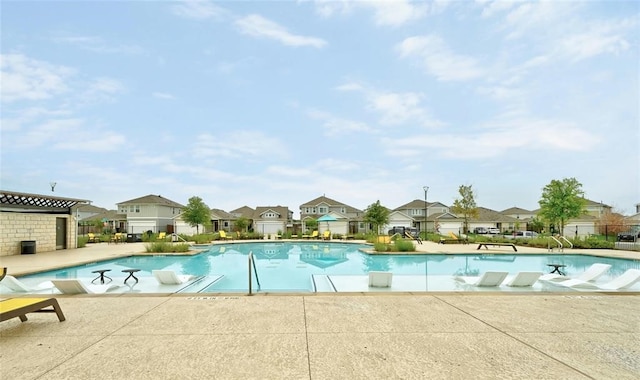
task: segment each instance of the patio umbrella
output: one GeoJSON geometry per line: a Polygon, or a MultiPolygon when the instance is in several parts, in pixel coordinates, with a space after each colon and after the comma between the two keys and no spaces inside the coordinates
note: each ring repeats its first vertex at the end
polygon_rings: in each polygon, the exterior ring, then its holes
{"type": "Polygon", "coordinates": [[[327,229],[329,229],[329,222],[333,221],[337,221],[337,218],[329,214],[326,214],[317,219],[318,222],[327,222],[327,229]]]}

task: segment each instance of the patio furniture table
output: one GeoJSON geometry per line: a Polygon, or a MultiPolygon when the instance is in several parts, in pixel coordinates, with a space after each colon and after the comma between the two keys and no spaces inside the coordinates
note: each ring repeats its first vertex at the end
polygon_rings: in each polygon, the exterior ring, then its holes
{"type": "Polygon", "coordinates": [[[104,274],[106,272],[111,271],[111,269],[103,269],[101,270],[96,270],[91,272],[94,273],[98,273],[98,275],[95,279],[90,282],[94,283],[96,280],[100,280],[100,283],[103,284],[105,283],[105,278],[110,279],[108,280],[112,281],[112,279],[104,274]]]}
{"type": "Polygon", "coordinates": [[[124,283],[127,283],[127,279],[128,280],[131,278],[133,278],[137,284],[138,282],[138,278],[133,274],[139,271],[141,270],[139,269],[126,269],[121,271],[124,273],[128,273],[129,274],[128,277],[125,278],[124,283]]]}
{"type": "Polygon", "coordinates": [[[567,266],[563,264],[547,264],[547,266],[552,267],[553,267],[553,270],[549,273],[556,273],[560,275],[565,275],[560,268],[563,268],[567,266]]]}

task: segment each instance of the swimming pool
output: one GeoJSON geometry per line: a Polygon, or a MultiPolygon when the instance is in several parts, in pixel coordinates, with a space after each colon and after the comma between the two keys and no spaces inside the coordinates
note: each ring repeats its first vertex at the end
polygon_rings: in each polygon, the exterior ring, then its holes
{"type": "MultiPolygon", "coordinates": [[[[640,261],[569,254],[522,255],[492,254],[437,255],[433,254],[389,255],[370,255],[360,250],[364,248],[371,249],[369,245],[327,242],[270,242],[266,243],[240,243],[208,246],[198,255],[186,256],[134,256],[67,268],[20,277],[26,281],[36,282],[56,278],[78,278],[89,282],[95,277],[94,270],[109,268],[108,274],[121,284],[125,276],[121,271],[127,269],[141,269],[137,274],[141,281],[130,289],[145,293],[159,292],[144,284],[158,284],[150,273],[154,269],[170,269],[179,273],[200,276],[199,280],[189,286],[180,288],[175,292],[194,293],[248,292],[248,256],[251,251],[254,256],[256,277],[253,272],[253,292],[315,292],[313,276],[329,275],[337,277],[362,276],[371,271],[389,271],[398,276],[413,277],[418,282],[411,287],[410,291],[439,291],[464,290],[451,284],[450,278],[455,275],[473,276],[488,271],[506,271],[512,274],[522,271],[537,271],[548,273],[550,269],[549,264],[562,264],[567,275],[571,276],[581,273],[595,262],[611,264],[612,268],[601,280],[605,281],[618,276],[631,268],[640,268],[640,261]]],[[[541,291],[562,291],[556,288],[537,287],[541,291]]],[[[631,289],[640,290],[638,283],[631,289]]]]}

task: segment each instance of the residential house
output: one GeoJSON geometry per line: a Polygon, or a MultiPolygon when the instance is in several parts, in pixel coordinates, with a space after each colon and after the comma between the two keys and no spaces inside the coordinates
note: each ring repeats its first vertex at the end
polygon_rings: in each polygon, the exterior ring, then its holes
{"type": "Polygon", "coordinates": [[[211,224],[213,231],[224,230],[228,232],[232,232],[234,226],[233,223],[236,218],[233,214],[220,209],[211,209],[211,224]]]}
{"type": "Polygon", "coordinates": [[[612,207],[601,202],[596,202],[585,198],[586,203],[585,204],[585,213],[594,216],[598,220],[604,214],[612,211],[612,207]]]}
{"type": "Polygon", "coordinates": [[[288,228],[292,228],[293,218],[293,212],[289,210],[287,206],[266,206],[262,207],[257,207],[252,217],[254,224],[254,231],[264,235],[274,235],[288,231],[288,228]]]}
{"type": "Polygon", "coordinates": [[[635,213],[629,216],[625,217],[625,221],[630,225],[634,226],[638,226],[640,230],[640,203],[639,203],[635,205],[636,208],[635,213]]]}
{"type": "Polygon", "coordinates": [[[103,209],[103,211],[80,220],[78,224],[79,234],[84,235],[89,232],[99,233],[104,232],[110,233],[117,232],[123,232],[127,231],[127,219],[126,214],[120,214],[115,210],[109,210],[103,209]],[[95,221],[100,221],[102,228],[95,228],[95,221]]]}
{"type": "Polygon", "coordinates": [[[253,218],[255,211],[255,210],[245,205],[241,207],[231,211],[228,213],[231,215],[236,219],[241,218],[241,217],[247,219],[249,222],[248,231],[254,231],[253,218]]]}
{"type": "Polygon", "coordinates": [[[369,231],[369,226],[363,220],[364,212],[361,210],[338,201],[334,200],[323,195],[300,205],[300,215],[303,231],[307,231],[306,222],[310,220],[316,220],[322,216],[328,214],[336,218],[336,221],[327,222],[323,222],[318,227],[320,233],[329,228],[333,234],[354,234],[369,231]]]}
{"type": "Polygon", "coordinates": [[[127,224],[127,233],[143,233],[149,231],[154,233],[161,232],[173,233],[174,218],[181,213],[181,211],[184,206],[176,202],[163,197],[160,195],[147,195],[141,197],[118,203],[117,205],[119,214],[126,214],[127,224]]]}
{"type": "Polygon", "coordinates": [[[414,219],[408,215],[401,211],[396,210],[392,211],[390,209],[389,216],[389,223],[381,227],[380,233],[387,233],[387,231],[393,227],[404,227],[408,228],[414,226],[414,219]]]}
{"type": "MultiPolygon", "coordinates": [[[[494,210],[483,207],[477,207],[478,216],[470,219],[469,222],[469,231],[473,231],[475,227],[498,228],[502,232],[512,231],[520,227],[520,221],[517,219],[494,210]]],[[[462,219],[462,215],[457,215],[462,219]]]]}
{"type": "Polygon", "coordinates": [[[514,226],[513,230],[521,231],[528,230],[527,225],[532,219],[536,217],[536,213],[534,211],[530,211],[522,208],[516,207],[512,207],[505,210],[501,211],[501,214],[508,216],[517,220],[514,226]]]}
{"type": "Polygon", "coordinates": [[[48,251],[77,248],[77,222],[75,210],[78,206],[89,204],[88,200],[61,197],[49,195],[32,194],[0,190],[0,250],[0,256],[5,256],[35,253],[39,251],[48,251]]]}
{"type": "MultiPolygon", "coordinates": [[[[445,214],[450,213],[449,207],[439,202],[431,202],[431,203],[416,199],[410,202],[396,208],[392,211],[398,211],[410,218],[410,220],[405,220],[405,224],[411,222],[413,224],[405,226],[415,227],[420,231],[433,231],[437,229],[436,220],[445,214]]],[[[403,226],[404,224],[395,224],[398,226],[403,226]]],[[[450,216],[454,216],[453,214],[449,214],[450,216]]]]}

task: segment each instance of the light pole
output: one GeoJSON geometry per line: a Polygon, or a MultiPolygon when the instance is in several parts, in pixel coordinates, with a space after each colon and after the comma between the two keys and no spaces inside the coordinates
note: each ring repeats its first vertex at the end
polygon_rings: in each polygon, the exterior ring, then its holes
{"type": "Polygon", "coordinates": [[[425,241],[427,238],[427,221],[428,215],[427,196],[429,188],[428,186],[423,186],[423,188],[425,195],[425,223],[424,227],[425,235],[425,241]]]}

